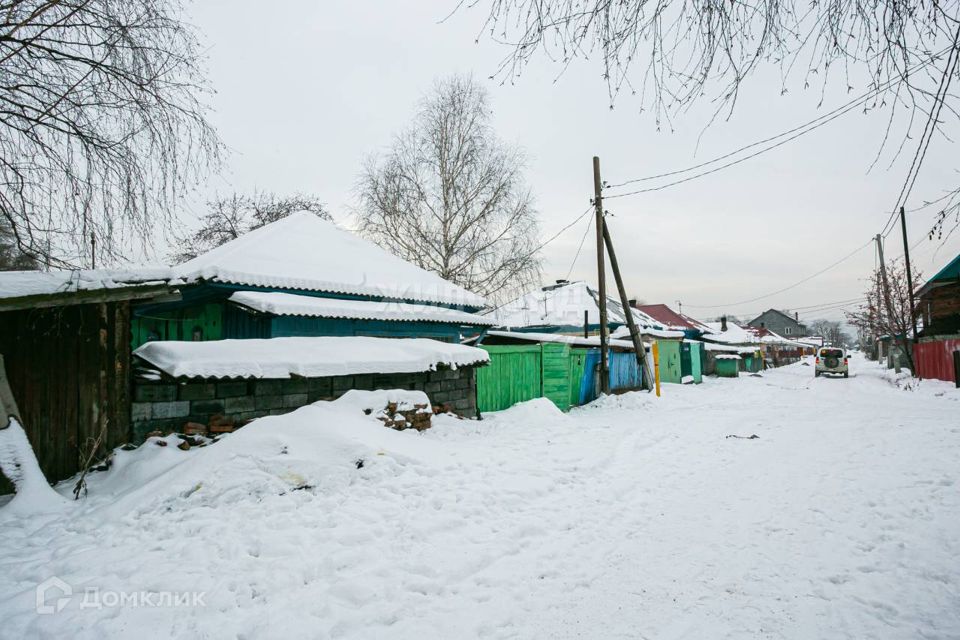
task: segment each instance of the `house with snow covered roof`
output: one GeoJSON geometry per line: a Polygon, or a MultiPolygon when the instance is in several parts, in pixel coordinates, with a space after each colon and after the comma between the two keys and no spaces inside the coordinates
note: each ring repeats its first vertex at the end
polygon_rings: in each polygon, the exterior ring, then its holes
{"type": "MultiPolygon", "coordinates": [[[[600,321],[599,292],[582,281],[558,280],[555,284],[547,285],[528,292],[494,309],[486,314],[498,329],[525,332],[574,334],[578,335],[599,333],[600,321]]],[[[608,328],[612,331],[626,324],[623,306],[608,295],[606,300],[608,328]]],[[[642,313],[634,313],[634,320],[641,326],[652,326],[657,324],[642,313]]]]}
{"type": "Polygon", "coordinates": [[[337,398],[349,390],[401,389],[424,392],[435,405],[466,416],[476,415],[475,368],[490,361],[486,351],[460,344],[461,336],[481,333],[494,323],[480,314],[484,299],[305,211],[265,226],[173,268],[82,271],[0,272],[0,349],[26,432],[49,479],[58,480],[77,472],[77,444],[95,440],[105,428],[104,453],[125,442],[140,442],[151,433],[228,431],[252,419],[290,411],[313,401],[337,398]]]}
{"type": "Polygon", "coordinates": [[[176,302],[138,308],[134,320],[134,347],[152,340],[206,340],[308,336],[363,336],[428,338],[457,343],[463,334],[474,334],[493,324],[489,318],[478,315],[486,300],[375,245],[309,212],[299,212],[250,232],[172,269],[174,276],[186,283],[180,290],[183,298],[176,302]]]}

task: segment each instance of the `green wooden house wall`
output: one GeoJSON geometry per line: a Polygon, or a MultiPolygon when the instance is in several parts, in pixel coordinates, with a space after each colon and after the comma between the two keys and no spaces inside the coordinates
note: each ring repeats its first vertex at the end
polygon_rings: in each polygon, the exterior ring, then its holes
{"type": "MultiPolygon", "coordinates": [[[[227,301],[232,292],[254,288],[215,284],[205,284],[184,289],[182,301],[150,306],[135,310],[132,321],[131,347],[135,348],[151,340],[208,340],[262,338],[298,336],[354,336],[430,338],[450,342],[461,340],[461,325],[439,322],[370,320],[345,318],[326,318],[299,316],[277,316],[250,311],[227,301]]],[[[288,291],[300,295],[310,295],[343,299],[361,299],[356,296],[325,296],[316,292],[288,291]]],[[[265,291],[281,291],[273,289],[255,289],[265,291]]]]}
{"type": "Polygon", "coordinates": [[[218,340],[223,338],[223,305],[215,302],[198,304],[187,307],[175,307],[168,310],[152,308],[139,313],[135,310],[131,322],[131,345],[134,349],[151,340],[190,341],[197,339],[204,340],[218,340]]]}

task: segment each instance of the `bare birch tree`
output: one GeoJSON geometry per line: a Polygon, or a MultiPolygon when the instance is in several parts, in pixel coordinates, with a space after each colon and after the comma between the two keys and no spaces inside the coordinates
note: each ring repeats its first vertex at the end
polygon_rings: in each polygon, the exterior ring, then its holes
{"type": "Polygon", "coordinates": [[[412,126],[397,137],[389,153],[369,160],[360,176],[360,233],[386,249],[475,293],[498,299],[539,281],[538,227],[533,198],[522,177],[526,162],[521,151],[498,140],[492,128],[488,93],[473,78],[456,76],[437,82],[432,92],[423,99],[412,126]]]}
{"type": "Polygon", "coordinates": [[[90,266],[89,238],[96,237],[98,262],[118,256],[118,244],[137,238],[145,240],[171,222],[175,203],[199,178],[218,164],[222,146],[206,118],[207,108],[201,100],[208,88],[200,64],[201,51],[192,29],[183,22],[178,0],[0,0],[0,213],[19,252],[59,266],[90,266]]]}
{"type": "Polygon", "coordinates": [[[295,212],[307,211],[327,220],[332,220],[317,196],[298,194],[285,197],[279,197],[271,193],[257,192],[251,195],[234,194],[208,203],[209,212],[200,219],[200,228],[191,234],[178,239],[178,251],[172,257],[176,263],[184,262],[238,237],[243,234],[283,218],[295,212]]]}

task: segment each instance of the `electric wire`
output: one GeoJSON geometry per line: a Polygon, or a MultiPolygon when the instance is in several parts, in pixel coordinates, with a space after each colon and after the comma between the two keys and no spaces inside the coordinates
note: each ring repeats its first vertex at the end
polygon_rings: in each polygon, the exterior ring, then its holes
{"type": "Polygon", "coordinates": [[[912,73],[931,64],[948,51],[952,52],[953,47],[948,47],[934,54],[931,58],[908,69],[897,79],[891,79],[875,88],[819,117],[784,132],[744,146],[705,162],[682,169],[623,181],[618,183],[606,185],[611,190],[627,185],[691,172],[727,159],[749,149],[789,136],[785,139],[751,154],[724,164],[718,167],[662,185],[606,196],[607,199],[622,197],[663,189],[714,173],[752,158],[783,145],[830,122],[854,109],[866,101],[902,82],[912,73]]]}

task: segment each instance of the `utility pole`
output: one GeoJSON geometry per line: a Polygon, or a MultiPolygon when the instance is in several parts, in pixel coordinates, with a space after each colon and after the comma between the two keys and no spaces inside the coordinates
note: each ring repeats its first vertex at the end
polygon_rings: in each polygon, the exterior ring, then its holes
{"type": "MultiPolygon", "coordinates": [[[[876,240],[880,267],[884,298],[889,320],[889,324],[886,328],[893,334],[890,337],[891,346],[896,338],[897,326],[896,318],[895,318],[890,290],[883,254],[882,238],[880,234],[876,234],[876,240]]],[[[913,362],[905,335],[901,341],[902,346],[910,364],[911,372],[915,374],[913,362]]]]}
{"type": "Polygon", "coordinates": [[[600,324],[599,332],[601,354],[599,367],[600,385],[601,393],[608,394],[609,390],[607,331],[607,319],[606,296],[604,252],[604,225],[601,181],[600,172],[600,162],[599,157],[593,156],[593,173],[595,193],[594,201],[596,216],[596,234],[598,277],[600,324]]]}
{"type": "Polygon", "coordinates": [[[91,248],[91,269],[96,269],[96,237],[94,232],[91,232],[90,236],[91,248]]]}
{"type": "Polygon", "coordinates": [[[917,334],[916,309],[914,297],[914,293],[909,248],[905,218],[905,208],[901,205],[900,212],[903,244],[906,268],[907,281],[909,292],[910,313],[914,343],[918,341],[917,334]]]}
{"type": "Polygon", "coordinates": [[[635,323],[618,264],[609,229],[604,220],[603,235],[621,302],[633,345],[635,350],[637,362],[642,372],[643,385],[648,391],[652,390],[651,380],[653,372],[648,366],[645,349],[638,329],[635,323]]]}

